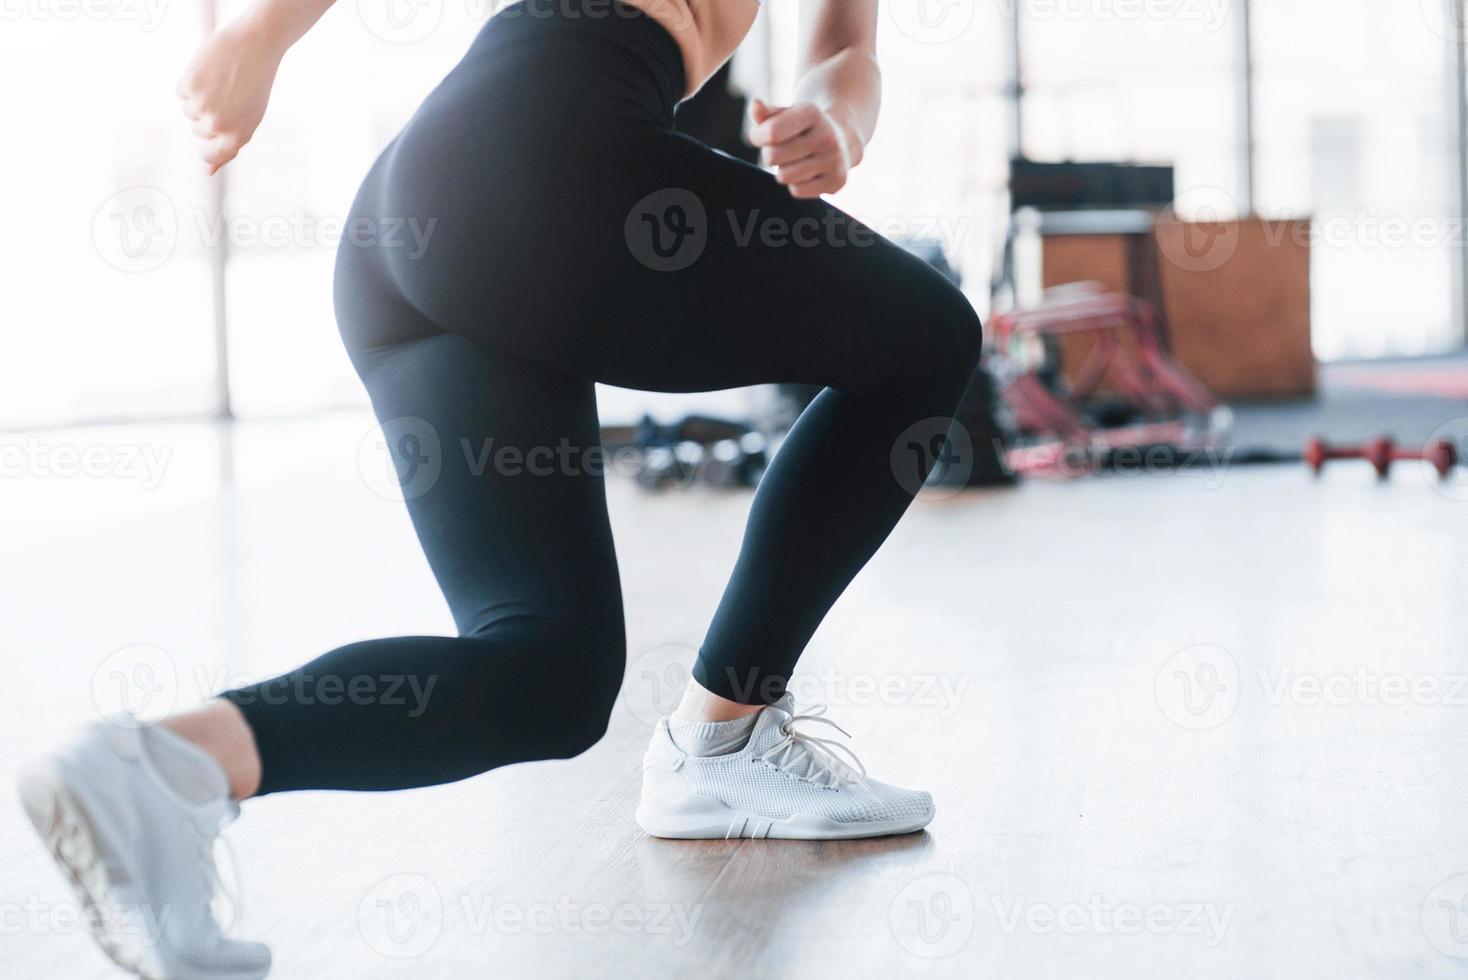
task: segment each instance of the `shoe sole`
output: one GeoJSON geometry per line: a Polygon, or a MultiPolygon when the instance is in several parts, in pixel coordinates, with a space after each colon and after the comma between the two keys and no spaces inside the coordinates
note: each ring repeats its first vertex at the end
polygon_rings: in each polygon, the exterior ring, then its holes
{"type": "Polygon", "coordinates": [[[261,980],[262,971],[202,971],[176,963],[160,944],[147,941],[139,929],[123,927],[128,921],[137,922],[137,917],[124,914],[124,910],[142,910],[141,904],[123,902],[117,897],[137,876],[123,855],[114,855],[115,870],[110,872],[103,859],[99,837],[76,793],[71,789],[58,765],[49,759],[26,767],[17,778],[17,788],[23,810],[78,898],[87,932],[113,963],[145,980],[177,980],[206,977],[210,980],[261,980]]]}
{"type": "Polygon", "coordinates": [[[22,771],[17,780],[18,793],[25,813],[80,902],[87,932],[107,956],[120,967],[146,980],[168,980],[167,975],[148,962],[150,954],[137,935],[117,929],[123,918],[119,910],[124,907],[114,898],[114,883],[102,859],[95,832],[82,807],[54,765],[45,762],[34,764],[22,771]]]}
{"type": "Polygon", "coordinates": [[[843,823],[812,815],[796,814],[787,818],[777,819],[736,810],[713,798],[691,795],[675,801],[661,801],[643,797],[636,811],[636,819],[640,827],[652,836],[670,839],[763,839],[830,840],[857,839],[914,833],[926,827],[936,813],[932,808],[923,816],[898,820],[843,823]]]}

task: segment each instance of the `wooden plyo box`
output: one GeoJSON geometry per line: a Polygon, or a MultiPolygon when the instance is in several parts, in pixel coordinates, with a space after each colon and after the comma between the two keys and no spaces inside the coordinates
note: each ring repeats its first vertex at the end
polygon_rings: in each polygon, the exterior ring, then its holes
{"type": "MultiPolygon", "coordinates": [[[[1225,222],[1186,222],[1161,215],[1148,234],[1045,234],[1042,249],[1044,287],[1094,280],[1109,289],[1150,299],[1163,312],[1169,345],[1177,359],[1222,398],[1288,398],[1314,395],[1317,374],[1310,338],[1310,219],[1268,221],[1257,217],[1225,222]]],[[[1067,339],[1063,348],[1066,365],[1076,365],[1090,342],[1080,337],[1067,339]]]]}

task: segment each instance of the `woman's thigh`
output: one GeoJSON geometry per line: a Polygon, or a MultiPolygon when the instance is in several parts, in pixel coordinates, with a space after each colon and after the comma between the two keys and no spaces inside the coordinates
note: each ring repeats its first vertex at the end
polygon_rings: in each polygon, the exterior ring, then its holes
{"type": "Polygon", "coordinates": [[[626,313],[613,319],[594,366],[598,380],[638,387],[684,389],[718,388],[773,381],[819,383],[854,391],[878,391],[916,381],[944,351],[978,341],[978,320],[964,297],[934,269],[836,207],[822,200],[797,200],[768,173],[673,133],[664,133],[642,179],[621,193],[602,230],[609,307],[626,313]]]}
{"type": "Polygon", "coordinates": [[[462,634],[475,635],[513,620],[534,620],[565,629],[568,635],[621,635],[622,617],[619,582],[605,499],[606,460],[602,450],[593,386],[456,335],[441,334],[357,353],[358,366],[381,424],[380,460],[396,472],[375,474],[378,480],[396,478],[425,553],[462,634]]]}

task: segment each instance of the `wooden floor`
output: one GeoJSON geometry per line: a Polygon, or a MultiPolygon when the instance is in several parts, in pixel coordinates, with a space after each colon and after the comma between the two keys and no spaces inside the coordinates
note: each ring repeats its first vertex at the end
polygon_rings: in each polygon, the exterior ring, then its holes
{"type": "MultiPolygon", "coordinates": [[[[622,480],[610,492],[629,613],[629,680],[609,738],[574,762],[515,767],[448,787],[387,795],[295,794],[250,803],[230,832],[245,898],[243,931],[274,946],[277,977],[733,977],[1234,978],[1461,977],[1468,973],[1468,505],[1405,469],[1386,487],[1348,466],[1317,483],[1288,467],[1046,484],[919,505],[829,618],[804,662],[799,694],[829,703],[874,775],[934,791],[939,815],[925,834],[862,843],[670,842],[647,839],[631,820],[648,721],[676,688],[737,548],[748,495],[692,491],[650,497],[622,480]]],[[[231,436],[187,427],[52,433],[51,443],[173,447],[166,478],[150,489],[131,476],[5,479],[0,494],[0,618],[8,683],[0,687],[0,777],[106,700],[111,652],[141,642],[167,651],[161,697],[184,705],[243,678],[266,676],[338,643],[371,636],[450,629],[398,503],[378,498],[356,471],[363,419],[344,415],[319,422],[238,428],[231,436]]],[[[113,974],[76,926],[70,897],[7,796],[0,810],[0,974],[80,980],[113,974]]]]}

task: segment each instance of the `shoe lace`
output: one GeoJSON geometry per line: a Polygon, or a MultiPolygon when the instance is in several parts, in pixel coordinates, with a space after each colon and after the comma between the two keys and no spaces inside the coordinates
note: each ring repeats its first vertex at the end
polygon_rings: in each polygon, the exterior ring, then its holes
{"type": "MultiPolygon", "coordinates": [[[[211,840],[201,839],[199,843],[200,858],[206,885],[216,900],[223,899],[228,911],[227,916],[219,916],[218,911],[214,910],[222,932],[231,934],[242,920],[244,913],[244,903],[242,891],[238,886],[240,864],[236,850],[226,836],[220,834],[211,840]],[[223,852],[230,870],[228,877],[220,874],[216,856],[219,851],[223,852]]],[[[211,902],[212,911],[215,903],[211,902]]]]}
{"type": "Polygon", "coordinates": [[[851,749],[843,743],[799,731],[794,727],[797,722],[810,722],[829,725],[850,739],[850,733],[829,718],[823,717],[827,707],[823,704],[792,715],[778,729],[785,738],[757,757],[814,784],[833,788],[844,783],[859,784],[867,778],[865,767],[851,749]],[[805,762],[804,772],[796,772],[793,767],[801,761],[805,762]]]}

